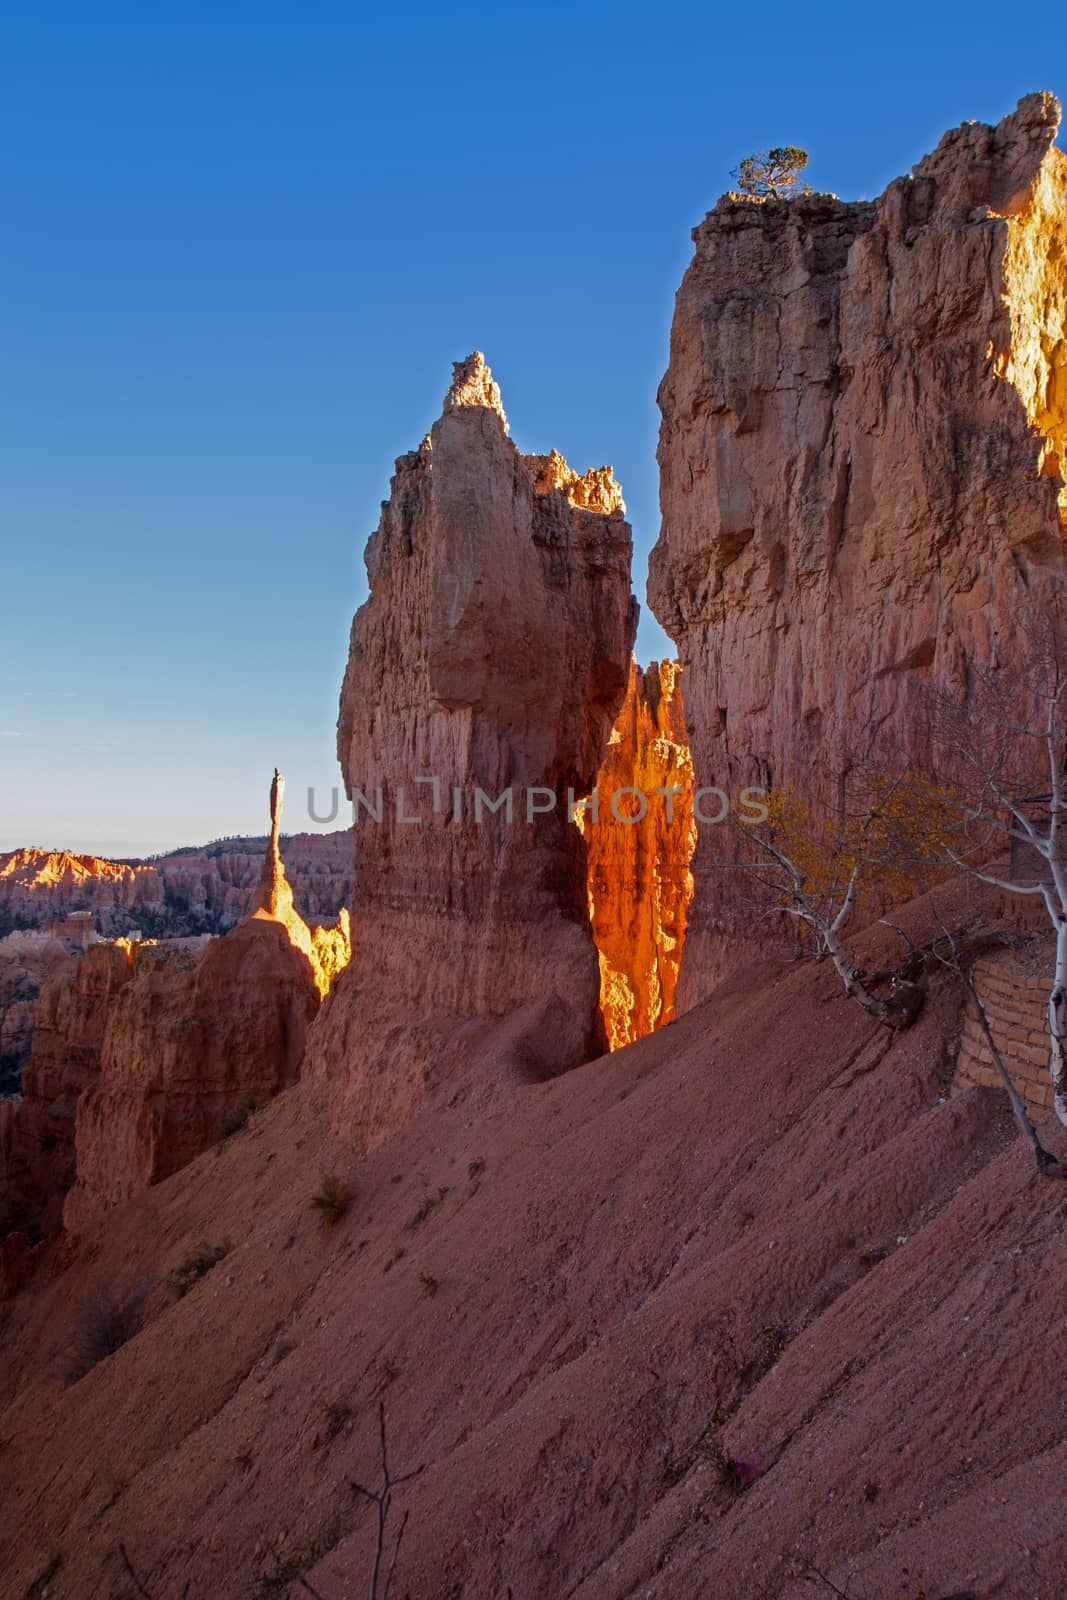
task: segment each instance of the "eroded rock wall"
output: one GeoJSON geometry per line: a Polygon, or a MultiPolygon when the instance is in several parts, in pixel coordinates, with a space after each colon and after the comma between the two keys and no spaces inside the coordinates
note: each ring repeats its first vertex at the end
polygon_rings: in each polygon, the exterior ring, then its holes
{"type": "MultiPolygon", "coordinates": [[[[263,837],[218,840],[201,848],[184,848],[150,862],[108,860],[87,855],[26,849],[0,854],[0,930],[43,928],[73,912],[90,911],[97,935],[121,938],[136,930],[142,937],[159,939],[228,931],[253,910],[263,859],[263,837]]],[[[323,834],[299,833],[280,839],[279,849],[298,908],[304,919],[319,921],[335,919],[351,894],[351,845],[347,830],[323,834]]],[[[316,808],[328,814],[329,796],[316,797],[316,808]]]]}
{"type": "Polygon", "coordinates": [[[615,723],[597,782],[597,814],[585,807],[578,818],[589,847],[588,889],[591,921],[601,968],[600,1006],[610,1047],[615,1050],[669,1023],[674,1018],[674,998],[693,883],[689,865],[696,839],[692,810],[693,770],[683,712],[680,671],[676,662],[664,661],[643,669],[631,661],[627,695],[615,723]]]}
{"type": "Polygon", "coordinates": [[[584,795],[592,788],[625,687],[637,616],[630,589],[631,537],[618,487],[607,468],[580,477],[557,455],[524,458],[511,441],[496,385],[480,354],[457,366],[441,417],[419,450],[398,459],[389,500],[365,554],[372,595],[355,617],[340,707],[337,750],[350,795],[381,796],[380,821],[362,806],[357,824],[352,963],[336,985],[313,1032],[306,1073],[330,1102],[335,1125],[358,1143],[376,1142],[413,1115],[434,1082],[455,1083],[441,1050],[464,1024],[534,1006],[540,1068],[560,1071],[601,1048],[598,964],[588,925],[585,844],[567,814],[568,790],[584,795]],[[511,790],[513,817],[478,806],[476,789],[493,800],[511,790]],[[530,790],[542,810],[527,814],[530,790]]]}
{"type": "Polygon", "coordinates": [[[75,1118],[78,1099],[99,1077],[104,1039],[113,1006],[132,976],[132,954],[128,944],[100,944],[90,947],[72,971],[45,983],[38,999],[30,1059],[22,1075],[22,1098],[0,1102],[0,1235],[17,1229],[33,1242],[59,1230],[64,1202],[75,1176],[75,1118]]]}
{"type": "Polygon", "coordinates": [[[176,1171],[218,1138],[235,1111],[270,1098],[298,1078],[309,1030],[323,995],[349,958],[348,913],[343,910],[336,928],[308,927],[296,912],[279,849],[281,778],[277,773],[272,794],[272,832],[262,860],[251,912],[227,936],[130,945],[128,941],[92,944],[71,973],[45,984],[38,1001],[30,1060],[23,1075],[23,1099],[0,1102],[0,1292],[15,1286],[29,1269],[28,1248],[62,1227],[78,1228],[106,1209],[176,1171]]]}
{"type": "Polygon", "coordinates": [[[279,848],[283,780],[276,770],[271,790],[271,828],[251,914],[223,938],[211,940],[200,956],[174,946],[148,944],[136,949],[132,978],[111,1007],[101,1052],[99,1077],[78,1097],[75,1124],[76,1182],[64,1203],[65,1226],[77,1228],[105,1209],[177,1171],[213,1142],[236,1107],[263,1102],[298,1079],[308,1032],[332,976],[322,970],[313,933],[296,913],[279,848]]]}
{"type": "MultiPolygon", "coordinates": [[[[834,807],[841,764],[870,756],[885,728],[919,764],[930,761],[915,708],[928,684],[967,696],[976,664],[1016,677],[1046,617],[1063,613],[1064,550],[1059,498],[1065,411],[1066,159],[1052,147],[1060,116],[1054,98],[1030,95],[998,127],[964,124],[874,203],[844,203],[825,195],[763,204],[726,196],[694,231],[695,254],[677,296],[668,370],[659,392],[662,530],[650,564],[649,603],[679,649],[697,784],[800,786],[818,808],[834,807]]],[[[731,848],[730,830],[701,828],[680,996],[687,1005],[757,944],[739,892],[715,866],[731,848]]]]}

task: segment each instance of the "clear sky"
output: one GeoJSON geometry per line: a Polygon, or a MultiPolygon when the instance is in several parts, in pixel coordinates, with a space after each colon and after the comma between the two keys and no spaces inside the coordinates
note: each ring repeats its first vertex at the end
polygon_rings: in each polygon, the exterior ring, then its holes
{"type": "MultiPolygon", "coordinates": [[[[305,790],[337,783],[333,727],[352,611],[366,594],[362,555],[397,455],[415,446],[438,413],[453,361],[481,347],[501,384],[514,438],[524,451],[561,450],[576,468],[613,463],[635,528],[635,589],[643,602],[646,553],[658,534],[655,391],[665,365],[673,295],[690,253],[690,230],[726,187],[741,156],[778,142],[809,148],[811,182],[849,198],[873,196],[963,119],[996,120],[1035,87],[1067,91],[1067,43],[1048,15],[980,3],[861,5],[555,4],[251,5],[111,6],[86,1],[0,22],[0,516],[3,590],[0,605],[0,850],[28,843],[121,855],[263,828],[272,766],[287,772],[287,828],[306,827],[305,790]]],[[[638,648],[645,661],[666,646],[646,608],[638,648]]]]}

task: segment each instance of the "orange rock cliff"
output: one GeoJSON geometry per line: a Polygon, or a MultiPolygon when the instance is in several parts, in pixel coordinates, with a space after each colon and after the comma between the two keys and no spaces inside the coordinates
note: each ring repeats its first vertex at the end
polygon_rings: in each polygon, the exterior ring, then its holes
{"type": "Polygon", "coordinates": [[[353,961],[330,993],[309,1048],[306,1077],[330,1105],[334,1125],[361,1146],[378,1142],[413,1115],[430,1092],[457,1093],[469,1027],[521,1010],[515,1044],[517,1070],[543,1076],[574,1065],[603,1048],[597,953],[589,932],[584,839],[568,818],[568,799],[591,791],[625,688],[637,613],[630,589],[631,533],[609,468],[578,477],[558,455],[524,458],[510,438],[498,388],[480,353],[457,365],[442,415],[419,450],[398,459],[391,493],[365,555],[372,594],[354,619],[338,724],[338,753],[350,796],[362,795],[357,823],[353,961]],[[490,810],[477,791],[494,803],[510,789],[513,816],[490,810]]]}
{"type": "MultiPolygon", "coordinates": [[[[867,757],[875,730],[890,726],[919,762],[926,756],[912,713],[924,685],[966,694],[975,664],[1017,674],[1036,624],[1064,605],[1061,453],[1067,422],[1067,205],[1067,158],[1053,148],[1060,108],[1050,94],[1034,94],[994,128],[972,123],[946,134],[935,151],[873,202],[843,203],[828,195],[759,203],[727,195],[694,231],[695,253],[677,296],[668,369],[659,393],[662,530],[650,563],[649,602],[679,650],[697,783],[723,786],[802,784],[816,805],[832,805],[841,751],[867,757]]],[[[713,870],[731,844],[728,829],[701,828],[693,866],[696,884],[680,980],[679,1003],[688,1005],[755,945],[730,876],[713,870]]]]}
{"type": "MultiPolygon", "coordinates": [[[[96,933],[106,937],[125,936],[135,929],[144,937],[165,938],[227,931],[250,912],[258,888],[264,841],[260,838],[221,839],[201,848],[184,847],[151,861],[112,861],[88,855],[31,849],[0,853],[0,936],[14,930],[41,928],[74,912],[90,911],[96,933]]],[[[346,830],[322,834],[299,833],[280,840],[279,849],[298,905],[307,919],[333,920],[351,893],[351,848],[346,830]]]]}
{"type": "Polygon", "coordinates": [[[643,670],[632,661],[626,698],[617,718],[597,781],[597,820],[586,807],[577,818],[589,845],[588,881],[590,914],[600,962],[602,1013],[610,1047],[616,1049],[669,1023],[674,1017],[674,998],[693,883],[689,865],[697,836],[692,811],[693,769],[684,720],[679,667],[668,660],[643,670]]]}

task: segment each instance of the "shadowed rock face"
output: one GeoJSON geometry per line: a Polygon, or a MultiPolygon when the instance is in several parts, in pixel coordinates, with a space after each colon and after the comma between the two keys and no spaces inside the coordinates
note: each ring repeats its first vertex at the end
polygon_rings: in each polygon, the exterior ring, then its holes
{"type": "Polygon", "coordinates": [[[619,713],[597,781],[598,813],[595,821],[587,807],[578,818],[589,845],[589,906],[601,970],[601,1010],[610,1047],[615,1050],[669,1023],[674,1018],[674,1000],[693,880],[688,866],[696,838],[692,812],[693,767],[687,740],[678,663],[667,661],[643,669],[632,661],[626,699],[619,713]],[[667,788],[681,791],[669,797],[655,792],[667,788]]]}
{"type": "MultiPolygon", "coordinates": [[[[826,195],[762,204],[726,196],[694,232],[695,253],[677,297],[669,364],[659,395],[662,530],[650,564],[649,603],[679,648],[697,784],[800,784],[819,806],[832,807],[841,762],[870,754],[876,732],[884,728],[920,763],[929,757],[913,714],[926,684],[966,695],[974,664],[1016,675],[1030,645],[1026,631],[1064,608],[1060,459],[1067,422],[1067,208],[1067,159],[1051,147],[1060,116],[1054,98],[1030,95],[995,128],[965,124],[874,203],[844,204],[826,195]]],[[[680,995],[684,1007],[745,953],[745,919],[728,875],[713,876],[715,854],[731,847],[729,829],[701,829],[680,995]]]]}
{"type": "Polygon", "coordinates": [[[159,944],[99,943],[90,947],[73,972],[44,986],[38,1003],[31,1055],[23,1077],[24,1098],[0,1104],[0,1293],[16,1285],[29,1269],[25,1244],[67,1228],[80,1228],[106,1209],[180,1169],[216,1139],[227,1115],[247,1101],[262,1102],[298,1079],[308,1032],[321,998],[348,957],[348,913],[343,910],[338,928],[309,928],[296,913],[279,852],[281,778],[276,772],[272,796],[272,827],[252,913],[223,938],[159,944]]]}
{"type": "Polygon", "coordinates": [[[133,976],[110,1008],[97,1077],[77,1100],[75,1132],[77,1182],[65,1201],[63,1220],[68,1228],[80,1227],[102,1211],[183,1167],[217,1138],[225,1117],[243,1102],[262,1102],[297,1080],[308,1031],[334,972],[323,968],[318,936],[336,937],[336,930],[310,929],[297,914],[278,848],[283,780],[276,769],[271,790],[271,830],[252,913],[222,939],[212,940],[198,960],[179,947],[144,945],[135,953],[133,976]]]}
{"type": "Polygon", "coordinates": [[[32,1240],[56,1232],[61,1224],[64,1199],[75,1178],[75,1113],[79,1096],[98,1079],[106,1027],[113,1004],[132,977],[132,954],[128,944],[100,944],[90,947],[73,971],[45,984],[38,998],[30,1059],[22,1078],[22,1099],[0,1103],[0,1235],[17,1228],[32,1240]]]}
{"type": "Polygon", "coordinates": [[[547,1050],[543,1070],[563,1070],[600,1047],[597,956],[587,927],[585,843],[567,816],[567,793],[589,793],[624,692],[637,615],[630,591],[631,537],[619,489],[607,468],[579,478],[558,455],[524,458],[509,437],[497,386],[478,354],[458,366],[441,417],[418,451],[398,459],[391,495],[365,554],[372,595],[355,617],[340,707],[337,748],[350,795],[382,796],[380,823],[362,807],[357,822],[353,960],[316,1024],[306,1071],[329,1099],[335,1125],[358,1142],[377,1142],[413,1114],[427,1091],[429,1064],[464,1020],[497,1017],[534,1002],[547,1050]],[[494,799],[511,787],[514,816],[475,810],[475,789],[494,799]],[[534,803],[556,805],[527,821],[527,788],[549,790],[534,803]]]}

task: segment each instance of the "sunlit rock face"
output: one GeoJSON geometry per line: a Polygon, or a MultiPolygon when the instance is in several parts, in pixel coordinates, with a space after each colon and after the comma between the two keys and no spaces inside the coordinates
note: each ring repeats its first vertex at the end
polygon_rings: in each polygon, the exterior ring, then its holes
{"type": "Polygon", "coordinates": [[[510,439],[497,386],[479,354],[458,365],[441,417],[419,450],[398,459],[390,497],[365,555],[372,595],[355,617],[340,707],[337,750],[350,796],[358,796],[352,962],[327,1000],[309,1048],[307,1075],[329,1101],[336,1127],[358,1143],[375,1143],[413,1115],[435,1083],[455,1086],[441,1050],[464,1024],[533,1005],[536,1013],[538,1071],[563,1070],[603,1047],[597,955],[588,928],[584,841],[568,819],[567,798],[590,792],[625,688],[637,613],[630,591],[631,533],[609,468],[579,476],[557,455],[525,458],[510,439]],[[477,806],[476,789],[493,801],[510,788],[513,817],[477,806]],[[369,812],[381,790],[380,822],[369,812]]]}
{"type": "Polygon", "coordinates": [[[589,846],[588,884],[590,915],[600,961],[602,1014],[610,1048],[615,1050],[669,1023],[674,1018],[674,998],[693,883],[689,866],[696,834],[692,811],[693,769],[685,725],[678,664],[667,660],[643,670],[632,661],[626,698],[617,718],[597,781],[597,811],[584,807],[578,820],[589,846]]]}
{"type": "MultiPolygon", "coordinates": [[[[966,696],[976,663],[1016,676],[1031,644],[1027,631],[1063,609],[1064,549],[1060,505],[1067,361],[1064,157],[1052,149],[1060,110],[1052,96],[1036,94],[994,128],[970,123],[947,134],[935,151],[875,202],[844,203],[825,195],[759,205],[726,196],[694,231],[695,252],[677,297],[668,368],[659,395],[662,530],[650,564],[649,603],[678,647],[697,782],[732,788],[780,783],[802,787],[817,807],[834,807],[841,764],[868,756],[887,732],[919,763],[930,759],[915,712],[923,685],[935,684],[966,696]]],[[[701,828],[679,1000],[683,1008],[758,944],[736,875],[714,869],[730,853],[731,830],[701,828]]]]}
{"type": "MultiPolygon", "coordinates": [[[[111,861],[87,855],[26,849],[0,854],[0,937],[10,930],[43,929],[73,913],[90,912],[93,932],[104,937],[128,936],[132,930],[147,938],[166,938],[226,932],[251,911],[257,891],[263,855],[262,838],[227,838],[199,848],[182,848],[151,862],[111,861]]],[[[279,849],[300,911],[309,921],[334,920],[351,893],[351,846],[347,832],[339,831],[330,834],[300,833],[281,839],[279,849]]]]}
{"type": "Polygon", "coordinates": [[[0,931],[44,926],[49,921],[62,918],[74,909],[87,908],[93,910],[99,931],[122,933],[135,923],[160,914],[164,906],[165,890],[162,876],[149,864],[108,861],[85,854],[27,848],[0,854],[0,931]]]}
{"type": "Polygon", "coordinates": [[[333,975],[324,968],[312,933],[296,912],[278,849],[283,780],[276,771],[271,792],[271,829],[253,912],[223,938],[211,940],[201,956],[176,946],[146,944],[135,950],[132,978],[112,1004],[103,1041],[98,1078],[78,1097],[75,1130],[76,1182],[64,1205],[64,1223],[69,1227],[80,1226],[110,1206],[178,1170],[217,1138],[227,1116],[243,1103],[264,1101],[298,1079],[309,1028],[333,975]]]}
{"type": "Polygon", "coordinates": [[[0,1250],[0,1292],[18,1285],[12,1262],[23,1272],[27,1247],[65,1226],[76,1229],[112,1205],[169,1175],[213,1143],[237,1108],[264,1101],[299,1077],[308,1031],[323,995],[347,962],[350,949],[348,912],[343,911],[337,927],[309,928],[296,913],[279,852],[281,780],[277,773],[272,794],[272,828],[251,913],[225,937],[131,944],[126,940],[91,945],[73,971],[45,984],[38,1000],[30,1059],[23,1075],[23,1099],[0,1103],[0,1237],[19,1235],[20,1247],[0,1250]]]}

